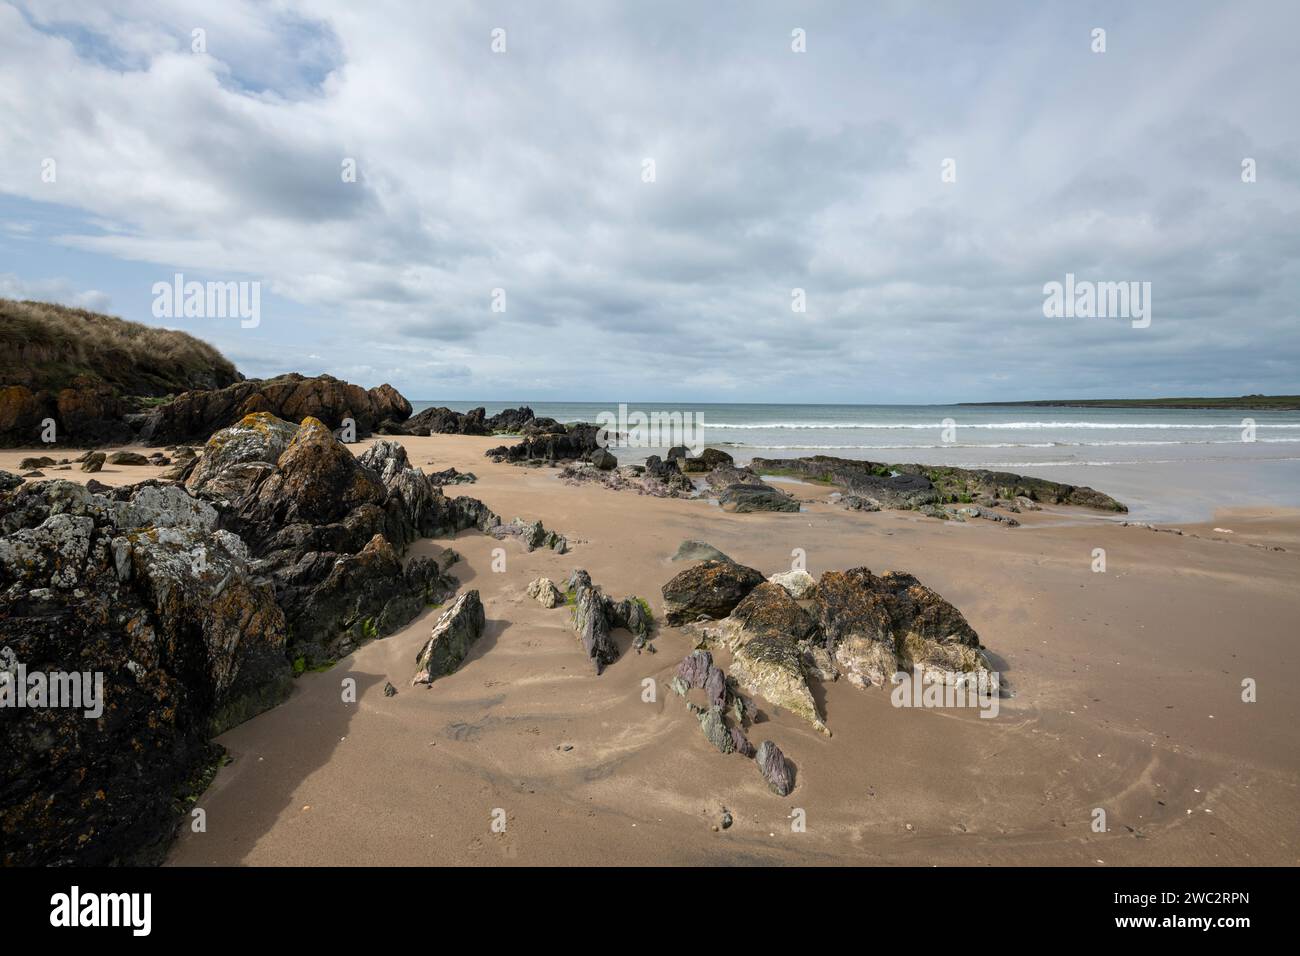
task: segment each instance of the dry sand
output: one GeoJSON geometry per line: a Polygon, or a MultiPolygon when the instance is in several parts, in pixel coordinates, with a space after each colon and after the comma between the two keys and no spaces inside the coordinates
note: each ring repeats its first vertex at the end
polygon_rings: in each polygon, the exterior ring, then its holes
{"type": "MultiPolygon", "coordinates": [[[[1295,864],[1300,862],[1300,769],[1297,628],[1300,606],[1300,513],[1273,509],[1219,513],[1213,523],[1161,534],[1074,509],[1023,515],[1020,529],[980,521],[943,523],[905,513],[851,514],[823,501],[830,488],[806,484],[781,485],[810,502],[800,514],[727,515],[709,502],[661,499],[560,482],[557,471],[492,464],[481,455],[499,439],[438,436],[403,440],[416,466],[474,471],[480,481],[447,490],[480,498],[502,516],[535,519],[569,536],[571,553],[536,552],[474,532],[415,545],[424,554],[450,544],[463,556],[451,572],[484,598],[488,629],[459,671],[426,689],[409,687],[415,656],[438,612],[431,609],[399,633],[363,647],[327,671],[302,675],[290,700],[219,737],[233,758],[198,803],[207,813],[207,833],[183,832],[171,852],[170,864],[1137,864],[1295,864]],[[804,549],[811,573],[857,566],[910,571],[962,609],[1015,693],[991,720],[969,710],[897,709],[884,691],[813,683],[834,735],[827,739],[790,714],[772,714],[749,729],[752,741],[775,740],[797,767],[797,787],[787,799],[771,795],[750,760],[716,753],[667,681],[691,642],[675,628],[658,630],[655,655],[629,651],[598,678],[581,653],[565,609],[546,610],[525,596],[527,582],[543,574],[561,584],[580,565],[612,596],[642,595],[660,617],[660,586],[683,566],[667,560],[684,538],[702,539],[768,574],[789,568],[792,548],[804,549]],[[1242,679],[1258,681],[1258,702],[1242,702],[1242,679]],[[1107,811],[1108,833],[1092,832],[1093,808],[1107,811]],[[1094,547],[1107,550],[1107,572],[1092,572],[1094,547]],[[358,702],[344,703],[341,682],[356,679],[358,702]],[[492,549],[506,548],[507,570],[492,571],[492,549]],[[642,680],[657,680],[657,700],[644,703],[642,680]],[[498,807],[508,820],[504,834],[491,831],[498,807]],[[724,805],[736,822],[715,832],[724,805]]],[[[159,468],[106,467],[100,474],[48,471],[46,476],[119,483],[156,475],[159,468]]],[[[27,452],[0,452],[0,468],[11,470],[27,452]]]]}

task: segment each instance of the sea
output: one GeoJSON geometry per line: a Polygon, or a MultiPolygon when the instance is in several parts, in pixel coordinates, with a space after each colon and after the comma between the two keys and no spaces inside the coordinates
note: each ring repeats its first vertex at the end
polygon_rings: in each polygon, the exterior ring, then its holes
{"type": "MultiPolygon", "coordinates": [[[[685,442],[726,449],[741,465],[756,457],[771,458],[825,455],[887,463],[910,462],[1003,470],[1096,488],[1128,504],[1132,521],[1211,521],[1217,508],[1267,506],[1300,507],[1300,412],[1178,409],[964,405],[663,404],[625,402],[624,420],[676,414],[698,428],[685,442]]],[[[490,414],[527,404],[538,415],[564,422],[598,422],[602,413],[618,420],[619,403],[517,401],[413,401],[415,411],[438,404],[463,412],[481,406],[490,414]]],[[[665,451],[667,435],[638,428],[646,443],[612,449],[623,464],[665,451]]]]}

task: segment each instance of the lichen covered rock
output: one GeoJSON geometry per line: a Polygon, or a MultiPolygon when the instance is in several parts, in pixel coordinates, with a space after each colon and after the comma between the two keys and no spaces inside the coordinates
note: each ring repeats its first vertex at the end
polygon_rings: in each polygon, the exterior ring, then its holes
{"type": "Polygon", "coordinates": [[[298,426],[282,420],[267,412],[256,412],[246,416],[236,424],[218,431],[209,438],[204,447],[202,455],[184,483],[191,493],[232,500],[242,497],[259,477],[271,471],[298,431],[298,426]]]}
{"type": "Polygon", "coordinates": [[[769,633],[756,636],[737,647],[732,658],[731,673],[740,686],[749,692],[763,698],[776,707],[785,709],[807,721],[819,732],[830,735],[806,681],[800,650],[795,640],[779,633],[769,633]]]}
{"type": "Polygon", "coordinates": [[[675,626],[691,622],[703,617],[717,619],[726,617],[747,594],[764,581],[763,575],[755,569],[727,561],[704,561],[682,571],[662,587],[665,604],[665,613],[668,623],[675,626]]]}

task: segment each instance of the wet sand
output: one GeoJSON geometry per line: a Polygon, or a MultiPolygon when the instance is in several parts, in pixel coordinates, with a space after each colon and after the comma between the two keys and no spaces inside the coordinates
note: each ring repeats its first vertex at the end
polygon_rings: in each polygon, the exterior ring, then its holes
{"type": "MultiPolygon", "coordinates": [[[[170,864],[1079,864],[1287,864],[1300,863],[1300,702],[1291,691],[1300,675],[1300,512],[1270,508],[1220,512],[1211,524],[1179,526],[1184,535],[1156,532],[1072,508],[1022,514],[1020,529],[982,521],[944,523],[905,513],[851,514],[826,503],[823,485],[782,484],[809,504],[801,514],[729,515],[708,502],[660,499],[559,482],[558,470],[495,465],[481,456],[500,439],[436,436],[402,440],[417,467],[473,471],[480,481],[447,490],[480,498],[504,518],[538,519],[569,537],[571,553],[535,552],[473,532],[416,544],[416,554],[452,546],[463,556],[451,572],[484,598],[488,629],[460,669],[427,689],[409,687],[416,653],[439,612],[428,611],[397,634],[369,643],[327,671],[302,675],[290,700],[219,737],[232,758],[197,804],[207,811],[207,833],[182,832],[170,855],[170,864]],[[611,596],[641,595],[661,618],[660,586],[682,567],[667,560],[684,538],[702,539],[768,574],[789,568],[792,548],[804,549],[811,573],[857,566],[911,571],[963,611],[1015,693],[990,720],[971,710],[895,709],[884,691],[812,682],[833,737],[764,705],[749,738],[774,740],[798,768],[796,789],[786,799],[770,794],[751,760],[715,751],[666,681],[692,644],[681,631],[661,626],[653,642],[659,653],[637,655],[621,633],[622,658],[597,678],[582,654],[564,608],[545,610],[524,594],[528,581],[545,574],[560,584],[580,566],[611,596]],[[1258,702],[1242,702],[1242,678],[1258,681],[1258,702]],[[340,685],[349,676],[357,683],[357,703],[344,703],[340,685]],[[1108,832],[1092,832],[1094,808],[1106,810],[1108,832]],[[1094,548],[1106,549],[1107,572],[1092,572],[1094,548]],[[506,549],[506,570],[492,571],[492,550],[506,549]],[[730,829],[714,831],[724,805],[735,819],[730,829]],[[643,701],[644,678],[656,680],[655,701],[643,701]],[[495,811],[505,811],[505,833],[492,832],[495,811]],[[384,698],[386,679],[400,692],[384,698]]],[[[113,484],[152,476],[160,469],[107,466],[100,474],[48,471],[45,475],[113,484]]],[[[27,452],[0,452],[0,468],[11,469],[27,452]]]]}

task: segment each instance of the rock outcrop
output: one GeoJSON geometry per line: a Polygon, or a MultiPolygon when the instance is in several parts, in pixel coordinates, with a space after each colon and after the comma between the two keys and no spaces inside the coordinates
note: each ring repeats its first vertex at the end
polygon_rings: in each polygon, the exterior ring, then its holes
{"type": "Polygon", "coordinates": [[[222,388],[240,380],[238,372],[215,348],[183,332],[148,326],[93,312],[48,303],[16,301],[0,298],[0,409],[0,447],[33,446],[46,440],[46,422],[54,423],[56,441],[64,447],[128,443],[135,436],[135,420],[159,399],[188,390],[222,388]]]}
{"type": "MultiPolygon", "coordinates": [[[[560,473],[561,480],[567,484],[598,484],[615,491],[631,490],[643,495],[667,498],[695,497],[696,491],[690,480],[675,470],[660,469],[654,470],[642,465],[629,465],[604,469],[587,462],[572,462],[564,465],[560,473]]],[[[601,454],[599,448],[593,457],[601,454]]]]}
{"type": "Polygon", "coordinates": [[[486,451],[486,456],[498,462],[525,463],[553,463],[588,459],[597,450],[604,450],[600,438],[602,429],[591,423],[571,423],[566,425],[556,424],[547,428],[532,429],[524,440],[512,446],[502,445],[486,451]]]}
{"type": "Polygon", "coordinates": [[[759,769],[774,791],[783,796],[789,793],[793,786],[792,768],[771,742],[764,743],[769,749],[756,751],[743,729],[753,716],[752,704],[738,692],[735,680],[729,678],[714,663],[709,651],[696,650],[681,661],[671,682],[672,689],[685,700],[686,706],[699,722],[702,733],[708,742],[722,754],[737,753],[746,758],[759,759],[759,769]],[[691,691],[703,689],[704,706],[699,705],[690,699],[691,691]]]}
{"type": "Polygon", "coordinates": [[[478,590],[469,590],[457,598],[454,603],[443,612],[433,626],[429,640],[424,645],[416,657],[416,674],[410,683],[430,685],[439,678],[455,671],[464,660],[473,644],[481,637],[486,625],[485,612],[478,590]]]}
{"type": "Polygon", "coordinates": [[[394,422],[385,423],[384,433],[423,436],[434,434],[452,434],[485,436],[496,434],[519,434],[529,430],[543,430],[560,426],[553,419],[536,417],[531,407],[524,406],[514,409],[506,409],[495,415],[487,417],[485,407],[479,407],[466,412],[458,412],[445,407],[435,407],[422,410],[401,425],[394,422]]]}
{"type": "Polygon", "coordinates": [[[667,623],[675,626],[691,622],[701,618],[725,618],[747,594],[764,581],[763,575],[754,569],[728,561],[712,560],[684,569],[662,587],[667,623]]]}
{"type": "MultiPolygon", "coordinates": [[[[718,573],[719,562],[707,562],[677,576],[666,587],[670,624],[688,626],[697,643],[732,651],[732,678],[742,690],[804,719],[821,732],[830,734],[808,682],[812,678],[831,682],[841,676],[859,686],[883,686],[899,672],[917,671],[924,681],[959,685],[986,680],[999,687],[976,633],[958,609],[908,573],[891,571],[877,577],[867,568],[826,572],[818,582],[802,571],[774,574],[771,580],[748,584],[745,595],[724,614],[703,612],[695,594],[709,592],[705,582],[718,573]]],[[[684,692],[703,681],[713,661],[704,650],[684,660],[675,678],[684,692]]]]}
{"type": "Polygon", "coordinates": [[[761,774],[772,792],[779,796],[787,796],[793,790],[794,784],[793,768],[777,745],[768,739],[762,743],[758,749],[755,760],[761,774]]]}
{"type": "Polygon", "coordinates": [[[645,602],[634,596],[615,602],[592,583],[589,573],[582,569],[575,569],[568,582],[567,589],[573,608],[573,625],[588,659],[592,661],[598,675],[619,657],[619,649],[611,634],[614,629],[623,628],[633,634],[635,647],[639,650],[645,647],[653,626],[652,618],[645,602]]]}
{"type": "Polygon", "coordinates": [[[815,604],[823,641],[839,672],[858,685],[883,686],[897,671],[919,669],[930,678],[952,683],[989,669],[977,635],[957,609],[910,574],[890,571],[878,577],[865,567],[842,572],[825,572],[818,583],[815,604]]]}
{"type": "Polygon", "coordinates": [[[252,557],[239,537],[216,527],[216,511],[174,487],[148,483],[98,495],[75,483],[55,480],[0,492],[0,613],[9,663],[5,689],[17,691],[22,674],[80,674],[84,692],[96,676],[102,680],[100,706],[45,706],[3,711],[0,731],[0,821],[6,834],[3,862],[13,865],[71,863],[90,865],[157,862],[178,819],[172,797],[209,766],[214,756],[209,737],[282,699],[292,678],[285,654],[285,622],[271,586],[256,574],[252,557]]]}
{"type": "Polygon", "coordinates": [[[1127,507],[1109,496],[1085,486],[1074,486],[1006,472],[913,464],[888,464],[823,456],[813,456],[796,459],[753,459],[750,467],[761,474],[789,475],[840,486],[853,497],[844,499],[845,506],[856,510],[891,509],[919,509],[927,505],[981,501],[1014,504],[1018,496],[1037,502],[1082,506],[1106,511],[1127,512],[1127,507]]]}
{"type": "Polygon", "coordinates": [[[724,489],[719,496],[719,502],[722,510],[735,513],[771,512],[791,513],[800,511],[800,503],[790,496],[766,484],[735,484],[724,489]]]}
{"type": "Polygon", "coordinates": [[[205,440],[218,430],[233,425],[251,413],[264,412],[292,423],[299,423],[308,418],[316,419],[331,429],[339,429],[347,418],[354,422],[358,438],[367,437],[383,421],[404,421],[411,414],[411,405],[391,386],[386,384],[368,390],[327,375],[309,377],[293,373],[266,380],[245,380],[221,389],[184,392],[169,403],[157,407],[144,420],[139,431],[139,440],[144,443],[157,444],[205,440]]]}
{"type": "Polygon", "coordinates": [[[234,499],[243,495],[258,479],[272,471],[298,430],[297,426],[277,418],[268,412],[256,412],[248,415],[235,424],[214,433],[205,444],[202,454],[185,480],[185,486],[192,494],[203,494],[222,499],[234,499]]]}

